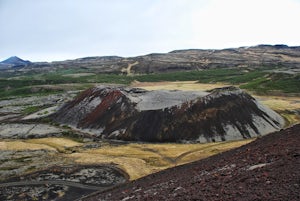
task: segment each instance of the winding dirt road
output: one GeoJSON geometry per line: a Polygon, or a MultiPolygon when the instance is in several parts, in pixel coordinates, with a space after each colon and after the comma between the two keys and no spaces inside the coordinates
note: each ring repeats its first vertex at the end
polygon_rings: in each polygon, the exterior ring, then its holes
{"type": "Polygon", "coordinates": [[[43,181],[22,181],[16,182],[0,183],[0,188],[10,187],[19,186],[23,186],[40,185],[63,185],[68,186],[85,189],[92,190],[96,190],[98,191],[107,189],[110,187],[104,187],[88,185],[74,182],[67,181],[51,180],[47,180],[43,181]]]}

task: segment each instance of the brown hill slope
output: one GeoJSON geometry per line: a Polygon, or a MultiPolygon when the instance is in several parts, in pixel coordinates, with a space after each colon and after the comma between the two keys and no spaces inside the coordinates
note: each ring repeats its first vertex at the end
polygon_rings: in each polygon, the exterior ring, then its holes
{"type": "Polygon", "coordinates": [[[69,68],[73,69],[80,68],[88,69],[95,73],[122,73],[126,74],[139,73],[154,73],[178,71],[195,70],[214,68],[245,68],[278,67],[288,69],[300,69],[300,47],[290,47],[283,45],[257,45],[259,46],[222,49],[221,50],[209,49],[176,50],[168,53],[157,53],[140,56],[132,57],[105,56],[103,57],[91,57],[81,58],[73,60],[59,61],[49,63],[45,62],[36,62],[25,66],[21,71],[32,70],[51,70],[60,68],[64,69],[69,68]]]}
{"type": "Polygon", "coordinates": [[[267,135],[239,148],[202,160],[189,164],[169,169],[140,179],[112,190],[85,198],[86,201],[99,200],[273,200],[300,200],[300,124],[293,127],[267,135]]]}

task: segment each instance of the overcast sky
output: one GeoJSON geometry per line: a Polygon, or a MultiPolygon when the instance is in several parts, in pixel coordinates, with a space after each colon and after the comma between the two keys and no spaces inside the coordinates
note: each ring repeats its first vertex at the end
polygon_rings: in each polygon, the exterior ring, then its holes
{"type": "Polygon", "coordinates": [[[0,61],[14,55],[33,61],[50,61],[79,58],[79,57],[112,55],[127,56],[134,56],[157,52],[167,52],[177,49],[187,49],[191,48],[204,49],[215,49],[245,46],[251,46],[259,44],[286,44],[292,46],[300,46],[300,0],[0,0],[0,61]]]}

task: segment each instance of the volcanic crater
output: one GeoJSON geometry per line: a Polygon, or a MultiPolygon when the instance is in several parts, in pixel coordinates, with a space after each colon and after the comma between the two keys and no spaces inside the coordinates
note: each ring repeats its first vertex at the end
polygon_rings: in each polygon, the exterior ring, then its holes
{"type": "Polygon", "coordinates": [[[161,90],[149,91],[142,89],[136,88],[104,86],[99,86],[86,90],[73,100],[63,105],[51,118],[55,121],[85,131],[99,138],[132,141],[165,142],[184,142],[186,141],[203,143],[208,142],[244,139],[264,135],[283,128],[284,124],[283,118],[277,113],[261,104],[250,95],[238,88],[233,86],[214,89],[210,91],[195,91],[161,90]]]}

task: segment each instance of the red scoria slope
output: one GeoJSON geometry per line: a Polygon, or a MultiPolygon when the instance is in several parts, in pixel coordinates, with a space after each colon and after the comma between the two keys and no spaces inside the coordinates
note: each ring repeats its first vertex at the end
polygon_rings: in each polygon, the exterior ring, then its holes
{"type": "Polygon", "coordinates": [[[300,124],[293,127],[267,135],[239,148],[199,161],[169,169],[140,179],[107,192],[101,193],[86,198],[83,200],[184,200],[268,200],[300,200],[300,124]]]}

